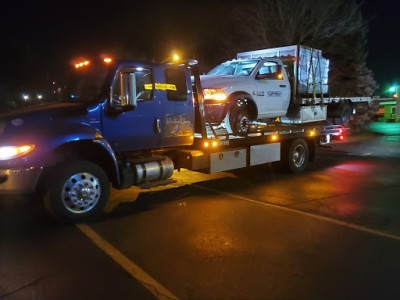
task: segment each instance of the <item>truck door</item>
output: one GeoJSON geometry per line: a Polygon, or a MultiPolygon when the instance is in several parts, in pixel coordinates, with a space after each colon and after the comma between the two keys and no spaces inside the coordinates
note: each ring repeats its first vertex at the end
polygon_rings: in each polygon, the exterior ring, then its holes
{"type": "Polygon", "coordinates": [[[285,116],[290,102],[290,85],[285,71],[278,62],[266,60],[261,62],[261,63],[255,77],[255,90],[253,93],[254,101],[255,99],[259,112],[259,118],[271,118],[285,116]]]}
{"type": "Polygon", "coordinates": [[[134,110],[118,112],[118,111],[106,110],[103,115],[103,135],[109,142],[115,151],[125,151],[143,149],[160,148],[161,138],[159,128],[161,125],[161,110],[160,99],[162,98],[161,91],[154,89],[154,79],[157,68],[141,66],[125,66],[118,69],[111,84],[110,101],[121,102],[121,93],[120,72],[130,72],[135,73],[136,81],[137,106],[134,110]]]}
{"type": "Polygon", "coordinates": [[[189,69],[170,66],[165,69],[165,81],[166,87],[165,91],[166,95],[163,99],[164,102],[162,103],[163,109],[161,133],[161,143],[162,147],[178,146],[183,145],[190,145],[193,143],[194,125],[194,107],[190,74],[189,69]]]}

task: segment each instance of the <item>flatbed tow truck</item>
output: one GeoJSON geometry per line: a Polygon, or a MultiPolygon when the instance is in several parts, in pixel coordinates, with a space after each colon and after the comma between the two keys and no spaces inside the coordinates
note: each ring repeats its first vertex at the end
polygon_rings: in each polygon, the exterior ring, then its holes
{"type": "Polygon", "coordinates": [[[35,193],[43,196],[45,206],[51,214],[61,220],[71,222],[82,222],[90,220],[103,212],[109,200],[110,184],[116,189],[127,189],[133,187],[133,192],[167,189],[174,170],[182,168],[207,173],[226,171],[270,163],[294,173],[301,173],[307,166],[309,160],[314,161],[317,145],[331,142],[333,138],[342,139],[346,131],[342,126],[330,125],[323,121],[298,125],[281,123],[267,124],[259,123],[251,125],[249,130],[245,135],[235,136],[222,129],[209,124],[205,120],[203,92],[196,60],[175,64],[161,64],[105,60],[86,60],[75,65],[75,70],[67,84],[64,103],[50,104],[0,116],[0,195],[35,193]]]}

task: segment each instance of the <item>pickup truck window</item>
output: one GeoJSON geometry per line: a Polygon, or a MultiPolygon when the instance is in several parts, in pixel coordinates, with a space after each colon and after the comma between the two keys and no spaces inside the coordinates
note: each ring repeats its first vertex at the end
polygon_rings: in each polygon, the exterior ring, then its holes
{"type": "Polygon", "coordinates": [[[217,66],[208,73],[208,75],[229,75],[244,76],[248,76],[253,71],[256,66],[258,62],[257,60],[246,60],[244,61],[231,61],[223,63],[217,66]]]}
{"type": "Polygon", "coordinates": [[[167,89],[167,99],[169,100],[186,101],[188,98],[188,94],[187,89],[188,91],[186,80],[186,75],[184,71],[183,70],[167,68],[165,72],[166,82],[166,84],[169,84],[175,86],[176,90],[171,89],[167,89]]]}
{"type": "MultiPolygon", "coordinates": [[[[132,68],[130,72],[135,74],[136,82],[136,94],[138,102],[143,101],[149,101],[153,99],[153,78],[151,69],[143,68],[138,69],[132,68]]],[[[119,73],[124,70],[119,70],[117,75],[114,80],[112,86],[111,95],[112,93],[112,101],[117,104],[121,102],[121,83],[119,73]]]]}
{"type": "Polygon", "coordinates": [[[281,72],[281,65],[275,62],[267,61],[262,64],[256,76],[256,79],[271,79],[282,80],[283,76],[281,72]]]}
{"type": "Polygon", "coordinates": [[[262,75],[271,74],[275,74],[279,72],[278,64],[275,62],[264,62],[262,66],[260,67],[259,72],[258,74],[262,75]]]}

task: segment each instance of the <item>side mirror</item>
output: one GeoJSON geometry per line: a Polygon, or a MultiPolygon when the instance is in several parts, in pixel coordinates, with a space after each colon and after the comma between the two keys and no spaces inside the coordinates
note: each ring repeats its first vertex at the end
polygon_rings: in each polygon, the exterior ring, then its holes
{"type": "Polygon", "coordinates": [[[137,107],[136,86],[136,78],[134,73],[128,73],[130,72],[123,73],[122,71],[120,75],[121,89],[121,106],[123,109],[132,110],[136,108],[137,107]]]}

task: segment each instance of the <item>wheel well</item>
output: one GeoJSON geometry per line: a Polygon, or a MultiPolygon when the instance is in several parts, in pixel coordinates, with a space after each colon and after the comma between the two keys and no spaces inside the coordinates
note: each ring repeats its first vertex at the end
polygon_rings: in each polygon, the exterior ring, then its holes
{"type": "Polygon", "coordinates": [[[232,102],[234,101],[236,97],[243,96],[246,100],[246,105],[248,109],[250,116],[250,117],[253,121],[258,115],[258,110],[254,100],[251,95],[246,92],[240,91],[238,91],[233,93],[228,97],[229,107],[236,104],[232,102]]]}
{"type": "MultiPolygon", "coordinates": [[[[112,156],[103,147],[92,141],[88,140],[89,141],[82,141],[70,142],[62,145],[55,149],[50,155],[45,166],[45,170],[43,175],[40,181],[44,180],[46,176],[52,176],[53,171],[52,168],[61,163],[79,159],[80,160],[86,160],[94,163],[100,166],[106,173],[113,185],[117,184],[118,180],[118,176],[112,156]]],[[[42,186],[41,181],[38,186],[42,186]]]]}

